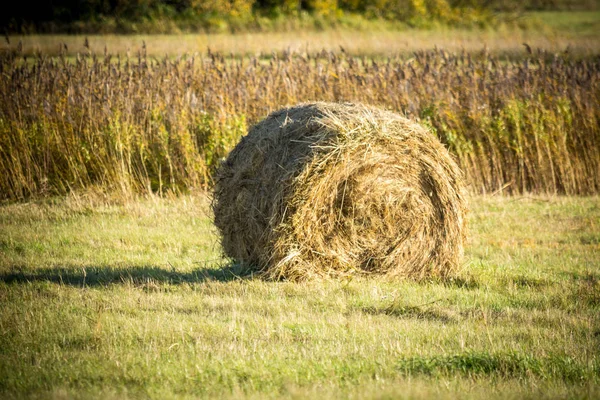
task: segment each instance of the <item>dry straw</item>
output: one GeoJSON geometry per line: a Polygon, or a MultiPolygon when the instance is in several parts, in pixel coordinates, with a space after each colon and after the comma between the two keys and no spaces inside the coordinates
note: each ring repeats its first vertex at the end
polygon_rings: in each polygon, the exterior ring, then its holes
{"type": "Polygon", "coordinates": [[[446,276],[457,267],[463,252],[466,204],[463,177],[457,165],[439,140],[422,126],[391,112],[359,104],[314,103],[300,105],[275,112],[253,127],[235,148],[217,172],[213,206],[215,223],[220,231],[224,251],[231,258],[274,279],[302,279],[314,277],[372,273],[421,278],[428,276],[446,276]]]}

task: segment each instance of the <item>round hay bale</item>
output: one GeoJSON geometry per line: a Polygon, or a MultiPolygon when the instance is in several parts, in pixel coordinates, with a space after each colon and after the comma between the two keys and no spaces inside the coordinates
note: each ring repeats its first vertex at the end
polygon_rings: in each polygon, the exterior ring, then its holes
{"type": "Polygon", "coordinates": [[[359,104],[311,103],[275,111],[248,131],[217,171],[213,201],[214,221],[220,232],[222,246],[227,256],[273,279],[283,278],[296,280],[318,276],[374,273],[421,278],[427,276],[446,276],[456,268],[462,258],[466,208],[464,184],[460,169],[439,140],[424,127],[394,113],[359,104]]]}

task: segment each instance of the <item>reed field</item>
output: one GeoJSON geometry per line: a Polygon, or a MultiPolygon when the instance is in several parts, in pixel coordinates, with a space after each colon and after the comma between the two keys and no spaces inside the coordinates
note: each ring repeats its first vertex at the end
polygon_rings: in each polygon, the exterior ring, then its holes
{"type": "Polygon", "coordinates": [[[473,193],[523,193],[596,194],[600,188],[600,65],[596,55],[577,59],[568,54],[523,48],[524,57],[512,59],[483,51],[454,53],[440,50],[414,52],[410,57],[394,56],[382,59],[351,56],[343,52],[273,53],[267,58],[248,56],[233,58],[211,52],[169,59],[148,57],[143,46],[136,55],[111,57],[80,54],[76,58],[39,56],[23,58],[14,52],[5,52],[0,62],[0,170],[0,192],[3,199],[23,199],[38,195],[65,194],[72,190],[96,188],[127,194],[173,191],[180,192],[210,187],[215,167],[251,125],[279,107],[312,100],[358,102],[381,106],[418,120],[430,127],[457,158],[473,193]]]}

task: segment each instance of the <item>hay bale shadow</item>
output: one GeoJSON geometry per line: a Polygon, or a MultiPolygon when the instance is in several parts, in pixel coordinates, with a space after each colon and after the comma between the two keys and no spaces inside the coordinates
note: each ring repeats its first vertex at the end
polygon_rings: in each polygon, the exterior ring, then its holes
{"type": "Polygon", "coordinates": [[[45,282],[78,287],[97,287],[121,284],[143,285],[151,282],[155,284],[172,284],[170,285],[201,283],[210,281],[227,282],[243,279],[251,279],[253,275],[252,271],[238,264],[231,263],[213,267],[204,267],[185,272],[178,271],[173,268],[168,268],[152,265],[126,267],[102,266],[90,266],[86,267],[74,266],[59,266],[55,268],[46,268],[30,271],[18,266],[13,266],[12,272],[0,273],[0,282],[8,284],[23,284],[37,282],[45,282]]]}
{"type": "Polygon", "coordinates": [[[371,306],[363,307],[359,310],[365,314],[376,315],[385,315],[399,318],[414,319],[432,321],[443,323],[453,323],[457,322],[457,319],[449,314],[438,310],[417,306],[394,304],[384,306],[371,306]]]}

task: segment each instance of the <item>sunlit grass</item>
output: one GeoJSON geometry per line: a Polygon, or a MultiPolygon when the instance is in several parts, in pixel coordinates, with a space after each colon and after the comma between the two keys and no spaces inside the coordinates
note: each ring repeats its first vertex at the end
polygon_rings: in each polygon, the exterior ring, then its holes
{"type": "Polygon", "coordinates": [[[246,276],[222,259],[203,196],[186,196],[169,200],[152,198],[120,205],[73,196],[66,200],[7,205],[0,207],[0,387],[4,396],[81,397],[226,397],[237,398],[292,397],[359,398],[433,397],[594,398],[600,393],[599,327],[600,303],[600,202],[599,198],[530,197],[477,197],[471,200],[470,235],[463,269],[452,280],[415,282],[409,280],[359,279],[342,281],[268,282],[246,276]]]}
{"type": "MultiPolygon", "coordinates": [[[[68,54],[74,55],[88,50],[84,48],[85,36],[88,40],[92,54],[103,55],[105,47],[112,54],[135,56],[145,42],[150,57],[179,56],[183,54],[204,53],[207,49],[237,56],[246,55],[269,55],[273,52],[293,51],[303,53],[323,50],[339,52],[342,47],[348,54],[381,57],[398,54],[410,56],[414,51],[442,48],[451,51],[479,51],[486,49],[494,54],[507,53],[513,56],[525,56],[523,43],[527,43],[532,47],[560,53],[568,48],[572,53],[583,56],[597,54],[600,49],[598,43],[598,35],[579,36],[563,31],[557,32],[551,29],[544,31],[535,31],[509,29],[505,30],[472,30],[445,28],[439,28],[435,30],[373,31],[338,30],[260,33],[228,34],[136,35],[92,35],[84,36],[62,35],[45,35],[11,36],[10,41],[13,48],[21,41],[25,54],[34,54],[40,52],[47,55],[57,56],[66,43],[68,54]]],[[[4,41],[1,46],[5,48],[9,47],[4,41]]]]}
{"type": "Polygon", "coordinates": [[[543,25],[551,31],[556,33],[561,32],[567,35],[572,35],[593,37],[597,36],[600,31],[600,11],[579,11],[575,12],[553,11],[544,11],[542,12],[535,12],[529,13],[524,16],[524,20],[534,20],[543,25]]]}
{"type": "Polygon", "coordinates": [[[145,42],[150,57],[176,57],[184,54],[203,53],[209,48],[213,51],[236,55],[268,55],[285,51],[309,53],[322,50],[338,52],[342,47],[348,54],[373,57],[386,57],[399,54],[409,56],[415,51],[430,50],[436,48],[442,48],[448,51],[480,51],[484,49],[495,54],[525,55],[523,43],[550,52],[561,52],[567,49],[573,54],[588,56],[596,54],[600,51],[599,11],[567,12],[545,12],[529,12],[514,18],[513,23],[499,22],[496,26],[484,29],[476,28],[454,28],[441,25],[428,29],[403,29],[389,22],[362,20],[361,24],[357,24],[321,30],[281,28],[272,32],[217,33],[151,34],[116,35],[8,35],[8,41],[0,42],[0,50],[14,48],[21,42],[24,54],[31,55],[40,52],[46,55],[55,56],[66,51],[67,55],[90,52],[101,56],[106,49],[112,54],[125,56],[129,52],[133,57],[145,42]],[[89,47],[83,47],[86,39],[89,47]]]}

